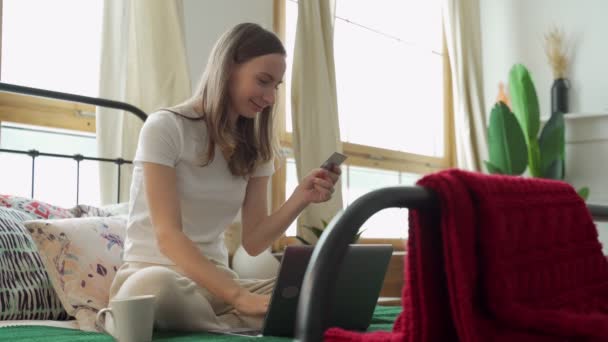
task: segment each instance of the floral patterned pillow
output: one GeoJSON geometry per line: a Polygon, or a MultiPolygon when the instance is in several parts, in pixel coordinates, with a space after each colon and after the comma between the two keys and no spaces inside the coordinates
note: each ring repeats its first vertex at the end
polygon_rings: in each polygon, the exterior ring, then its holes
{"type": "Polygon", "coordinates": [[[74,217],[73,213],[66,209],[62,208],[40,201],[22,197],[10,195],[4,195],[0,194],[0,207],[12,208],[16,210],[30,214],[39,219],[70,218],[74,217]]]}
{"type": "Polygon", "coordinates": [[[107,306],[109,297],[109,289],[116,273],[122,262],[123,245],[126,229],[126,217],[114,216],[116,217],[89,217],[53,220],[42,220],[26,221],[24,224],[35,242],[54,288],[68,314],[76,318],[81,330],[95,331],[95,316],[98,310],[107,306]]]}

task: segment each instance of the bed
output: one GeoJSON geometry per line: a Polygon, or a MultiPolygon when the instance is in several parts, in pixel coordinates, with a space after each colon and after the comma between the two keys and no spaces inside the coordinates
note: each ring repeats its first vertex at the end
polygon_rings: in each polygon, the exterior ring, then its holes
{"type": "MultiPolygon", "coordinates": [[[[102,333],[88,332],[77,330],[70,323],[44,322],[53,326],[38,326],[34,325],[30,322],[16,322],[17,326],[0,327],[0,339],[8,341],[54,342],[63,341],[114,341],[111,337],[102,333]]],[[[190,334],[167,332],[155,332],[153,339],[155,341],[198,341],[202,340],[211,341],[236,341],[259,340],[259,338],[222,335],[216,335],[204,333],[194,333],[190,334]]],[[[396,317],[402,310],[398,307],[378,306],[375,311],[369,331],[390,331],[396,317]]],[[[292,340],[287,338],[273,337],[264,337],[263,341],[287,341],[292,340]]]]}

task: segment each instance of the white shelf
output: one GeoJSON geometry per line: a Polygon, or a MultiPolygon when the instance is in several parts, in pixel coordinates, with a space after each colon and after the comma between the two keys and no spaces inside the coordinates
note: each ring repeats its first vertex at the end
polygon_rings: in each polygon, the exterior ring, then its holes
{"type": "Polygon", "coordinates": [[[576,120],[595,119],[604,117],[608,118],[608,112],[587,113],[576,113],[572,112],[574,113],[567,113],[564,117],[565,120],[576,120]]]}

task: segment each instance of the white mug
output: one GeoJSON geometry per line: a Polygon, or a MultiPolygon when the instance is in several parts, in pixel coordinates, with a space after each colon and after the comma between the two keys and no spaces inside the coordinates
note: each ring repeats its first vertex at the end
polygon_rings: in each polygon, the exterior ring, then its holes
{"type": "Polygon", "coordinates": [[[154,312],[155,296],[151,295],[144,295],[118,299],[114,299],[110,301],[109,307],[99,311],[97,315],[97,320],[98,326],[101,326],[105,332],[111,335],[119,342],[147,342],[152,340],[154,317],[154,312]],[[110,315],[111,323],[105,317],[106,313],[110,315]]]}

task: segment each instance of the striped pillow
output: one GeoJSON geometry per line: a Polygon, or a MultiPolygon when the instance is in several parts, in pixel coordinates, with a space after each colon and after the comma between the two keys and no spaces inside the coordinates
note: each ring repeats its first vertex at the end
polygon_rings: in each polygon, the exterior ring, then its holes
{"type": "Polygon", "coordinates": [[[35,244],[22,222],[34,219],[34,216],[11,208],[0,207],[0,320],[66,320],[68,316],[61,303],[50,281],[35,244]]]}

